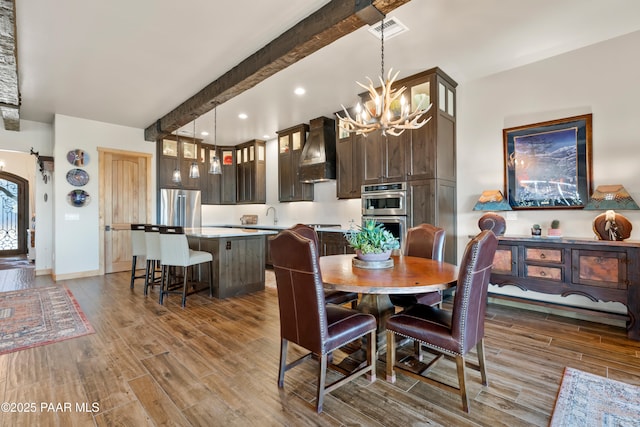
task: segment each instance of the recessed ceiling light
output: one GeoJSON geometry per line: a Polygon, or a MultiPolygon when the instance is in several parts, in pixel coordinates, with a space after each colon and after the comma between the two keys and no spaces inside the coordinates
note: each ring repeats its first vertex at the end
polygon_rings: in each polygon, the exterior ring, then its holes
{"type": "Polygon", "coordinates": [[[244,113],[241,113],[237,116],[241,119],[243,119],[243,120],[248,118],[248,115],[244,113]]]}
{"type": "Polygon", "coordinates": [[[271,136],[267,134],[266,134],[262,136],[264,137],[262,138],[269,139],[271,136]]]}
{"type": "Polygon", "coordinates": [[[203,136],[207,136],[210,134],[206,131],[202,131],[201,134],[203,136]]]}
{"type": "Polygon", "coordinates": [[[299,96],[301,96],[305,94],[306,92],[306,90],[302,87],[297,87],[294,91],[295,94],[299,96]]]}

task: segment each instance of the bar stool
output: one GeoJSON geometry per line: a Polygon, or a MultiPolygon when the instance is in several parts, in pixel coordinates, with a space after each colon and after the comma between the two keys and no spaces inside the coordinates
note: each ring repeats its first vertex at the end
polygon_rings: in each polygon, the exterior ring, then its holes
{"type": "Polygon", "coordinates": [[[185,308],[187,295],[197,292],[203,289],[195,289],[191,292],[187,293],[188,272],[188,267],[205,263],[209,263],[209,296],[213,297],[213,256],[210,252],[190,250],[187,239],[183,227],[165,226],[160,226],[160,241],[162,272],[161,275],[161,288],[160,292],[159,303],[163,304],[164,295],[171,293],[182,293],[182,299],[181,306],[185,308]],[[168,267],[184,267],[182,292],[170,289],[170,280],[168,267]]]}
{"type": "Polygon", "coordinates": [[[147,257],[144,292],[145,297],[148,293],[148,287],[160,283],[162,277],[156,277],[156,272],[159,272],[158,267],[161,260],[160,241],[159,234],[160,230],[160,226],[156,225],[145,225],[145,231],[146,257],[147,257]]]}
{"type": "Polygon", "coordinates": [[[132,260],[130,287],[132,290],[134,287],[134,280],[142,278],[146,278],[146,270],[145,274],[137,275],[135,274],[136,270],[137,262],[138,257],[146,257],[145,226],[145,224],[131,224],[131,238],[132,260]]]}

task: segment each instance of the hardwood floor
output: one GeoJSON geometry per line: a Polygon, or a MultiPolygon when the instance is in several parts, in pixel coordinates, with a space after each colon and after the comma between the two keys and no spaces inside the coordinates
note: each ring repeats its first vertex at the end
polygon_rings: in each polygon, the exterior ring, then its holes
{"type": "MultiPolygon", "coordinates": [[[[37,404],[36,413],[0,413],[1,426],[108,426],[112,425],[245,426],[343,426],[350,425],[379,426],[435,425],[454,426],[547,426],[565,365],[634,384],[640,384],[640,343],[626,339],[624,329],[490,303],[486,323],[486,349],[490,387],[481,387],[479,374],[471,369],[467,376],[471,413],[463,413],[459,397],[399,375],[395,385],[385,382],[385,361],[377,363],[378,379],[372,384],[362,377],[330,393],[325,399],[324,413],[317,415],[314,409],[316,366],[312,360],[286,373],[284,389],[278,389],[279,320],[276,291],[271,287],[252,295],[222,300],[210,299],[203,294],[189,296],[186,309],[181,309],[179,298],[172,295],[163,307],[157,304],[157,289],[144,298],[141,285],[130,291],[128,273],[58,282],[72,291],[97,333],[91,335],[0,356],[0,401],[37,404]],[[65,411],[64,402],[71,404],[70,411],[65,411]],[[93,403],[99,410],[91,413],[93,403]],[[55,406],[44,409],[42,403],[55,406]]],[[[442,361],[431,375],[455,382],[455,364],[442,361]]],[[[32,286],[51,285],[49,276],[35,276],[32,286]]]]}

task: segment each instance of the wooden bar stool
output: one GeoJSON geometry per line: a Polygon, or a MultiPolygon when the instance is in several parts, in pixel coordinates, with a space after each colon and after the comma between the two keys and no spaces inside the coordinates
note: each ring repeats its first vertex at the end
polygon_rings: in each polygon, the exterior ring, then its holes
{"type": "Polygon", "coordinates": [[[132,260],[130,287],[132,290],[134,287],[134,281],[137,279],[146,278],[146,274],[136,275],[136,269],[138,257],[146,257],[145,226],[145,224],[131,224],[131,238],[132,260]]]}
{"type": "Polygon", "coordinates": [[[161,260],[160,243],[159,233],[160,231],[160,225],[145,225],[145,235],[144,233],[146,248],[146,255],[147,259],[146,266],[146,275],[144,290],[144,295],[148,295],[148,287],[160,283],[161,279],[161,274],[158,278],[155,273],[159,272],[158,268],[161,260]]]}
{"type": "Polygon", "coordinates": [[[190,250],[187,239],[183,227],[165,226],[160,226],[160,241],[162,270],[161,277],[161,288],[159,302],[162,305],[165,294],[174,293],[182,293],[182,299],[181,305],[185,308],[187,295],[198,292],[203,289],[194,289],[190,292],[187,292],[188,272],[188,267],[204,263],[209,263],[209,296],[213,297],[213,256],[210,252],[190,250]],[[184,267],[182,291],[175,291],[170,288],[168,267],[184,267]]]}

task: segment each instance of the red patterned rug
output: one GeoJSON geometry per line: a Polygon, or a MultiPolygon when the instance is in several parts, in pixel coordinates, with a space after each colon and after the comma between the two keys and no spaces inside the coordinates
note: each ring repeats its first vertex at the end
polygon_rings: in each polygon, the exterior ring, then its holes
{"type": "Polygon", "coordinates": [[[604,426],[618,426],[623,427],[640,426],[640,387],[566,367],[550,424],[551,427],[604,426]]]}
{"type": "Polygon", "coordinates": [[[8,353],[90,334],[95,332],[70,291],[65,286],[51,286],[53,287],[34,288],[0,293],[0,354],[8,353]]]}

